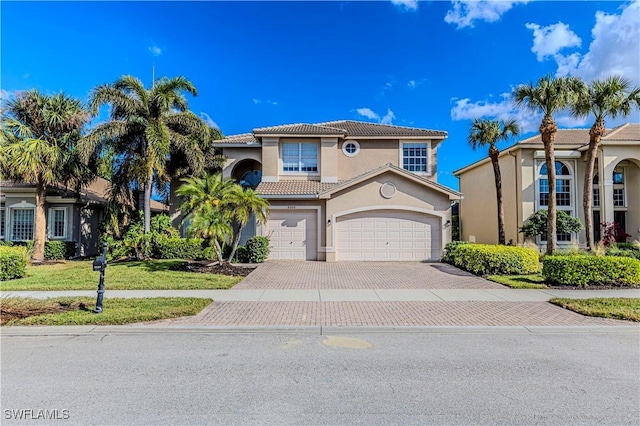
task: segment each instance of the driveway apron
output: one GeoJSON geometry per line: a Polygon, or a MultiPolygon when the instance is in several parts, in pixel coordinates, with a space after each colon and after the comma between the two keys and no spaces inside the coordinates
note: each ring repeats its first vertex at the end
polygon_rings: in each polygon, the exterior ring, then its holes
{"type": "Polygon", "coordinates": [[[269,261],[261,265],[228,293],[264,290],[281,296],[259,301],[228,300],[215,301],[196,316],[160,321],[153,324],[184,326],[273,326],[285,327],[308,326],[349,327],[474,326],[598,326],[631,325],[629,322],[584,316],[551,304],[536,297],[495,298],[496,294],[532,291],[511,289],[465,272],[447,264],[410,262],[341,262],[337,263],[319,262],[269,261]],[[314,296],[300,300],[297,295],[314,296]]]}

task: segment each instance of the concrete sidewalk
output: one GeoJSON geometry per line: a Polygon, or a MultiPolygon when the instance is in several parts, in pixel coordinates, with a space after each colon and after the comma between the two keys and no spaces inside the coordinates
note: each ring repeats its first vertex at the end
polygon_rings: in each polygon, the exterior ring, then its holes
{"type": "MultiPolygon", "coordinates": [[[[105,298],[191,297],[209,298],[221,302],[459,302],[463,301],[510,302],[544,302],[554,298],[572,298],[576,299],[597,298],[640,298],[640,289],[594,290],[517,289],[504,289],[349,289],[335,290],[328,289],[310,290],[241,289],[221,290],[106,290],[105,298]]],[[[83,296],[96,297],[96,291],[16,291],[12,292],[0,292],[0,298],[11,297],[29,297],[42,299],[54,297],[83,296]]]]}

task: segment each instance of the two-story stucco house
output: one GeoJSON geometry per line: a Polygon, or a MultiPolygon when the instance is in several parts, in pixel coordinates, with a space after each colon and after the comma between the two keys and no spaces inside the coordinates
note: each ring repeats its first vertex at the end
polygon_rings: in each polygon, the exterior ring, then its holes
{"type": "Polygon", "coordinates": [[[254,189],[271,203],[267,222],[250,228],[248,232],[270,237],[270,259],[324,260],[329,261],[360,260],[384,261],[403,260],[436,260],[440,258],[444,244],[450,240],[451,202],[460,198],[460,193],[437,183],[437,147],[447,137],[447,132],[353,121],[335,121],[316,124],[297,124],[253,129],[252,133],[229,136],[215,143],[227,159],[222,174],[254,189]]]}
{"type": "MultiPolygon", "coordinates": [[[[640,124],[628,123],[615,128],[607,130],[597,154],[597,160],[593,183],[593,213],[594,237],[596,241],[601,238],[601,222],[617,223],[630,235],[629,240],[640,240],[640,124]]],[[[547,208],[548,186],[544,149],[540,136],[536,135],[517,143],[501,152],[499,159],[502,176],[506,239],[518,243],[523,243],[523,234],[519,233],[519,229],[527,218],[538,210],[547,208]]],[[[494,177],[491,161],[487,158],[453,172],[459,178],[460,190],[465,196],[460,203],[460,226],[461,238],[467,241],[487,243],[498,243],[494,177]]],[[[561,130],[557,132],[555,140],[557,210],[563,210],[584,222],[584,210],[582,204],[587,151],[589,140],[589,129],[561,130]]],[[[584,245],[586,237],[584,232],[575,235],[558,233],[558,247],[574,244],[584,245]]],[[[546,242],[538,238],[537,243],[541,245],[546,242]]]]}

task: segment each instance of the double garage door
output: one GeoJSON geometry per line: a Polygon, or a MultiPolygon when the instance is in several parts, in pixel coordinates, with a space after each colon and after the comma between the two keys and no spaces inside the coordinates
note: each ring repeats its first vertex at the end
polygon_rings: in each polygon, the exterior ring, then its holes
{"type": "MultiPolygon", "coordinates": [[[[418,261],[439,259],[441,244],[440,218],[414,212],[389,210],[363,212],[339,217],[336,222],[336,256],[338,261],[418,261]]],[[[317,211],[272,211],[267,223],[267,234],[270,239],[270,259],[317,260],[318,236],[317,211]]]]}
{"type": "Polygon", "coordinates": [[[337,218],[337,260],[366,261],[417,261],[437,259],[440,255],[441,239],[440,224],[439,218],[413,212],[389,210],[381,210],[353,214],[337,218]]]}

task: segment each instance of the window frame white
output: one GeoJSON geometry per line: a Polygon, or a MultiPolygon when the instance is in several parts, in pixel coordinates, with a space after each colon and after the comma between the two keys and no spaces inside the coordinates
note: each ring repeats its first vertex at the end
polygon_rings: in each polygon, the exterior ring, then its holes
{"type": "Polygon", "coordinates": [[[627,172],[626,167],[618,167],[620,166],[614,168],[612,175],[613,189],[612,187],[613,206],[616,211],[627,211],[627,191],[626,178],[627,172]],[[621,190],[622,200],[622,204],[616,204],[616,192],[621,190]],[[622,182],[616,184],[614,177],[616,173],[622,173],[622,182]]]}
{"type": "Polygon", "coordinates": [[[287,141],[281,143],[280,150],[280,173],[284,175],[295,175],[316,176],[320,176],[320,148],[319,143],[315,142],[295,141],[287,141]],[[302,170],[303,166],[302,159],[303,159],[302,155],[303,151],[302,146],[304,145],[315,146],[316,153],[315,160],[315,171],[302,170]],[[298,157],[298,163],[297,161],[298,169],[296,170],[285,170],[285,157],[284,153],[285,149],[285,145],[297,145],[298,157]]]}
{"type": "MultiPolygon", "coordinates": [[[[563,164],[567,169],[570,175],[556,175],[556,188],[558,184],[558,176],[565,180],[569,180],[569,196],[570,202],[569,206],[559,206],[556,201],[556,210],[561,210],[569,214],[573,217],[576,217],[577,183],[577,179],[575,178],[576,164],[575,160],[562,160],[556,159],[555,162],[563,164]]],[[[542,179],[548,179],[548,174],[542,175],[541,170],[546,164],[546,160],[536,160],[535,169],[535,212],[544,209],[548,209],[548,205],[541,205],[541,197],[540,184],[542,179]]],[[[571,244],[578,239],[578,233],[570,233],[570,240],[559,240],[556,234],[556,240],[559,245],[571,244]]],[[[539,235],[536,239],[538,244],[546,244],[546,234],[544,238],[539,235]]]]}
{"type": "Polygon", "coordinates": [[[342,145],[342,151],[345,156],[350,157],[354,157],[358,155],[360,151],[360,145],[358,141],[351,139],[347,139],[342,145]],[[347,147],[348,145],[352,145],[356,147],[354,152],[348,152],[347,147]]]}
{"type": "Polygon", "coordinates": [[[48,210],[47,231],[47,235],[50,240],[65,240],[68,238],[69,218],[69,212],[67,207],[50,207],[48,210]],[[55,235],[55,224],[56,226],[55,218],[55,214],[60,211],[64,212],[63,213],[63,235],[55,235]]]}
{"type": "Polygon", "coordinates": [[[422,176],[431,176],[431,141],[419,140],[401,140],[399,150],[399,167],[411,173],[422,176]],[[426,150],[425,171],[413,171],[406,168],[404,164],[405,156],[404,151],[406,145],[425,145],[426,150]]]}
{"type": "Polygon", "coordinates": [[[10,237],[10,241],[15,241],[20,242],[31,241],[34,239],[35,231],[35,207],[21,206],[17,207],[12,207],[9,209],[10,213],[10,224],[8,228],[10,237]],[[14,216],[18,211],[33,211],[33,219],[31,223],[32,229],[31,238],[23,239],[16,239],[14,228],[17,222],[14,216]]]}

